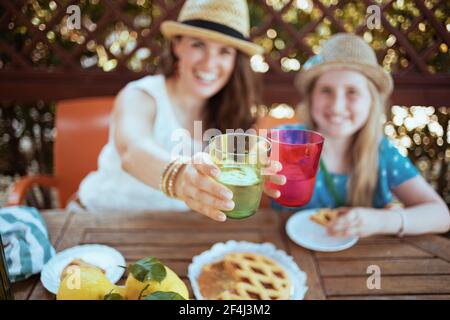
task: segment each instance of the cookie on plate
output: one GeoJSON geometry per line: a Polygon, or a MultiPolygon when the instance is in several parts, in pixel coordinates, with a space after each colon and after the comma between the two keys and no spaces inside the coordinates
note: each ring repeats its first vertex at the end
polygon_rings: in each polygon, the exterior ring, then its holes
{"type": "Polygon", "coordinates": [[[338,210],[336,210],[328,208],[322,208],[324,209],[319,209],[316,213],[310,216],[310,220],[311,220],[323,226],[327,226],[335,219],[336,219],[339,213],[338,210]]]}

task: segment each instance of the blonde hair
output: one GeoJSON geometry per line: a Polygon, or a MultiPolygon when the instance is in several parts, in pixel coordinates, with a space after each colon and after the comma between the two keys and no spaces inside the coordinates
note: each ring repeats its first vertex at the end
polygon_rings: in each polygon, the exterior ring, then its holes
{"type": "MultiPolygon", "coordinates": [[[[366,77],[368,87],[371,97],[371,102],[368,119],[361,129],[353,135],[353,139],[350,152],[351,170],[350,176],[348,182],[348,187],[349,191],[347,195],[346,205],[369,207],[373,206],[373,199],[378,180],[378,166],[379,168],[378,148],[382,135],[382,116],[384,112],[385,99],[371,80],[366,77]]],[[[317,80],[317,77],[306,91],[303,114],[305,118],[305,122],[311,129],[316,129],[316,125],[312,119],[310,112],[311,102],[311,94],[317,80]]]]}

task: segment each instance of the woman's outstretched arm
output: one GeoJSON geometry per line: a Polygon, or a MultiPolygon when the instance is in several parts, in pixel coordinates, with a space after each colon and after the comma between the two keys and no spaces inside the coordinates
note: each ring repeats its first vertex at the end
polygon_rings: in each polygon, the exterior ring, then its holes
{"type": "Polygon", "coordinates": [[[165,167],[170,161],[170,154],[157,143],[153,139],[153,130],[156,113],[156,104],[153,98],[144,92],[134,88],[124,88],[118,95],[115,101],[113,114],[114,132],[114,140],[121,160],[122,168],[128,173],[144,183],[154,188],[158,189],[161,176],[165,167]]]}

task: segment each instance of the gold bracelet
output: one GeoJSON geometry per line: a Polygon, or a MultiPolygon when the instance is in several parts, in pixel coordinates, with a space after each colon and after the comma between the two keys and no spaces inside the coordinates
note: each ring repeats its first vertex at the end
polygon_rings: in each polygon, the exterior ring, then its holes
{"type": "Polygon", "coordinates": [[[184,163],[180,160],[177,164],[177,165],[173,167],[171,174],[168,180],[168,193],[170,197],[175,198],[176,198],[175,192],[174,189],[175,183],[179,173],[181,170],[186,164],[184,163]]]}
{"type": "Polygon", "coordinates": [[[168,176],[170,173],[172,168],[178,159],[174,159],[176,160],[173,160],[167,164],[161,176],[160,185],[160,189],[163,193],[167,195],[167,180],[168,176]]]}

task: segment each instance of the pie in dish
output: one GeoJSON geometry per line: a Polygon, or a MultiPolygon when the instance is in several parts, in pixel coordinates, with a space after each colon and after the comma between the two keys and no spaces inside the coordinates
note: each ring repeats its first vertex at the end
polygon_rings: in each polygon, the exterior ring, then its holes
{"type": "Polygon", "coordinates": [[[252,253],[228,253],[222,260],[204,266],[198,279],[199,288],[202,295],[205,299],[212,300],[285,300],[290,299],[291,293],[291,285],[289,277],[283,268],[278,265],[275,261],[264,256],[252,253]]]}
{"type": "Polygon", "coordinates": [[[332,221],[338,217],[339,212],[340,211],[327,208],[322,208],[324,209],[319,209],[316,213],[310,216],[310,220],[311,220],[319,224],[324,226],[328,226],[332,221]]]}

